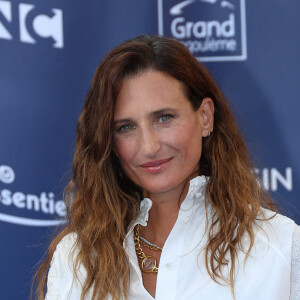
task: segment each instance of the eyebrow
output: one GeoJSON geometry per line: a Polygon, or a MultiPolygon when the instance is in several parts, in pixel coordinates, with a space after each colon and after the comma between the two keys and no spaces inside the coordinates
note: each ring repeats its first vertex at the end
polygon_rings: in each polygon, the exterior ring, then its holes
{"type": "MultiPolygon", "coordinates": [[[[173,108],[165,107],[167,108],[165,108],[151,112],[147,115],[150,117],[153,117],[166,112],[176,112],[177,110],[173,108]]],[[[116,124],[119,123],[128,123],[133,122],[133,119],[129,118],[125,118],[123,119],[116,120],[112,123],[116,124]]]]}

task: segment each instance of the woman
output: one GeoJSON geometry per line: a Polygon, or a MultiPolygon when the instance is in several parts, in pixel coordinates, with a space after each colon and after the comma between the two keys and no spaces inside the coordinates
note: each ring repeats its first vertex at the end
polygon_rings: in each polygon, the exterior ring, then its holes
{"type": "Polygon", "coordinates": [[[48,280],[46,299],[255,299],[300,299],[299,266],[300,229],[292,220],[272,212],[273,204],[261,186],[254,172],[243,140],[237,129],[227,102],[208,72],[188,51],[180,42],[160,36],[141,36],[126,42],[110,52],[97,69],[77,127],[77,140],[73,166],[73,177],[68,187],[67,205],[69,221],[64,229],[50,245],[48,257],[37,274],[40,296],[43,300],[43,290],[48,280]]]}

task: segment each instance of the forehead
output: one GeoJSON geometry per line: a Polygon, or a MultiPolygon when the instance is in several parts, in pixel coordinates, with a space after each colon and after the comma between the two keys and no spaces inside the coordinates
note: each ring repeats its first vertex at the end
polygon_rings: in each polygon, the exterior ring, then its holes
{"type": "Polygon", "coordinates": [[[131,117],[156,110],[162,109],[165,107],[169,107],[177,109],[183,109],[187,106],[191,106],[186,96],[184,84],[167,74],[156,70],[151,70],[146,72],[123,80],[119,94],[117,98],[115,110],[115,119],[117,119],[130,116],[131,117]]]}

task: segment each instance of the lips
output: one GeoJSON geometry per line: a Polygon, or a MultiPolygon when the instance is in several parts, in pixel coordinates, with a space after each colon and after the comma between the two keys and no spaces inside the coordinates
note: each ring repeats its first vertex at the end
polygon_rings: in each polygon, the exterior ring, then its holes
{"type": "Polygon", "coordinates": [[[141,167],[146,168],[152,167],[156,167],[165,163],[171,160],[173,157],[165,159],[161,160],[158,160],[153,162],[149,162],[142,165],[141,166],[141,167]]]}
{"type": "Polygon", "coordinates": [[[146,171],[146,172],[154,174],[159,173],[162,171],[167,167],[169,163],[173,158],[173,157],[165,159],[151,162],[148,162],[140,166],[146,171]]]}

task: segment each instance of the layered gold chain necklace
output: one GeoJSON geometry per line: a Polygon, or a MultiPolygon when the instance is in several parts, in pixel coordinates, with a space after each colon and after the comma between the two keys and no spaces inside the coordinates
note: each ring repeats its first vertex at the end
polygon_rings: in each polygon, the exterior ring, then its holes
{"type": "Polygon", "coordinates": [[[142,244],[152,250],[157,250],[162,251],[163,247],[158,246],[149,242],[140,235],[139,224],[135,226],[134,231],[134,239],[135,249],[138,257],[141,261],[141,270],[147,273],[156,273],[158,272],[157,259],[153,256],[147,256],[143,251],[141,247],[141,243],[142,244]]]}

